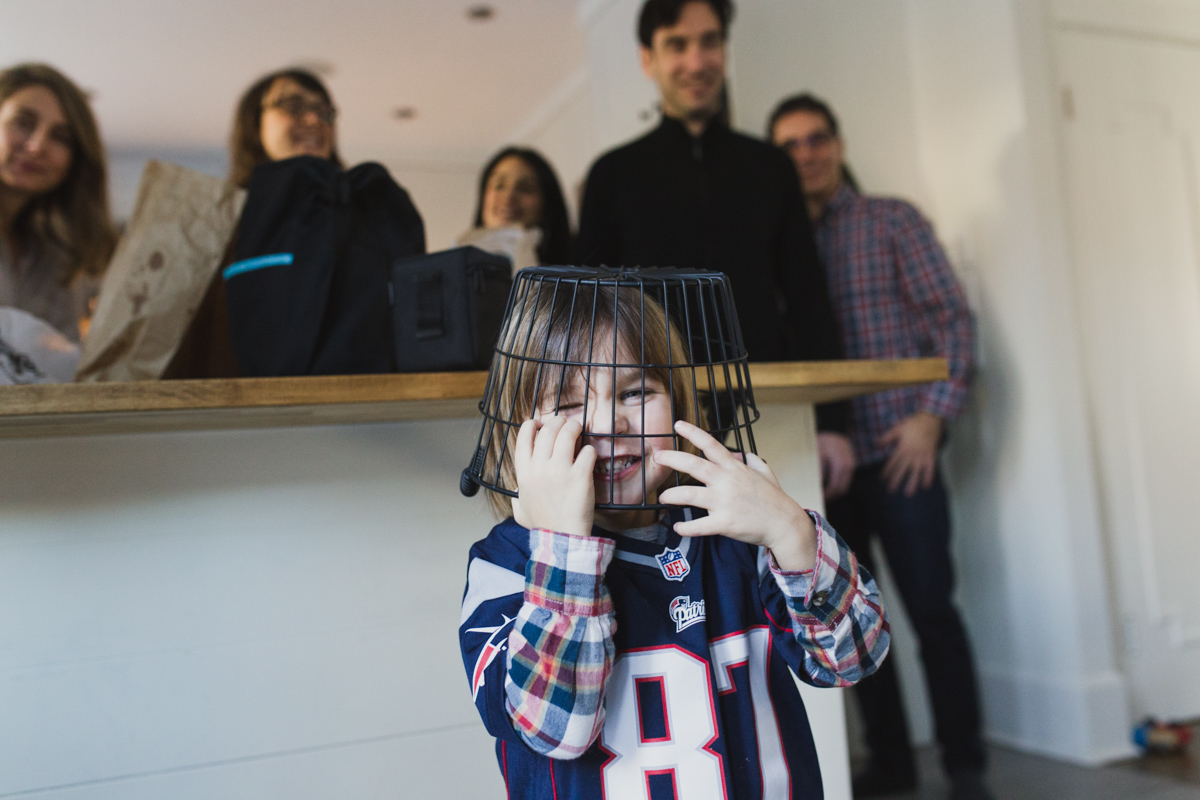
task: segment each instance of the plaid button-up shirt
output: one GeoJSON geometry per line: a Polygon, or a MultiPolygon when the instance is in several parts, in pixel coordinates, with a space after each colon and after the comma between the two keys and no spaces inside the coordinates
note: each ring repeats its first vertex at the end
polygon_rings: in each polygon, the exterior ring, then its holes
{"type": "Polygon", "coordinates": [[[893,359],[938,356],[948,359],[950,380],[920,386],[895,389],[854,399],[850,434],[859,464],[871,464],[885,459],[890,453],[878,440],[896,423],[918,411],[928,411],[948,421],[957,417],[966,402],[973,363],[973,336],[972,319],[964,293],[927,220],[913,206],[901,200],[865,197],[843,184],[816,222],[817,242],[828,277],[829,288],[847,359],[893,359]]]}

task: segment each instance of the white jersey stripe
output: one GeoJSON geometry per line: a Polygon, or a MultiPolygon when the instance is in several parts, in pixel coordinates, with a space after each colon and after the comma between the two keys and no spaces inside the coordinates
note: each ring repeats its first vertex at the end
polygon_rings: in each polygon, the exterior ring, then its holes
{"type": "Polygon", "coordinates": [[[471,562],[468,570],[467,589],[463,602],[460,618],[460,625],[466,622],[482,603],[512,594],[523,594],[525,585],[524,575],[501,567],[476,557],[471,562]]]}

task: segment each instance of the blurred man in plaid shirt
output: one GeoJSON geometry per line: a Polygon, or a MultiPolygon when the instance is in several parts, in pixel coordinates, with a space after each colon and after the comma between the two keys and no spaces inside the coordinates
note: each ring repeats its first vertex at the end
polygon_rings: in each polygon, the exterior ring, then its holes
{"type": "MultiPolygon", "coordinates": [[[[947,495],[937,463],[947,424],[959,415],[967,399],[973,352],[972,320],[964,294],[928,222],[907,202],[860,195],[845,165],[836,117],[827,105],[809,94],[783,100],[772,115],[768,127],[771,140],[791,156],[799,173],[823,262],[847,358],[886,359],[939,356],[948,360],[950,380],[855,398],[849,438],[832,432],[819,435],[829,520],[872,571],[869,538],[879,536],[900,594],[918,635],[944,764],[950,776],[953,798],[991,798],[982,778],[985,763],[975,672],[965,630],[952,600],[953,574],[949,550],[950,524],[947,495]]],[[[856,688],[867,731],[871,762],[854,780],[855,798],[873,797],[915,788],[917,776],[894,664],[890,660],[856,688]]]]}

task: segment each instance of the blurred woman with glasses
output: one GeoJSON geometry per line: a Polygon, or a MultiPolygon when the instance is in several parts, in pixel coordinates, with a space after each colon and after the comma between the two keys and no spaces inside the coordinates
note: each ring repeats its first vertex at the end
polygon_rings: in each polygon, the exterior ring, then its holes
{"type": "Polygon", "coordinates": [[[25,63],[0,71],[0,305],[19,308],[49,323],[72,341],[78,341],[115,242],[108,204],[106,163],[98,128],[84,93],[68,78],[48,65],[25,63]]]}
{"type": "MultiPolygon", "coordinates": [[[[337,150],[335,125],[336,111],[329,91],[315,75],[302,69],[292,68],[270,73],[260,78],[243,93],[236,107],[230,141],[230,182],[242,188],[248,188],[254,169],[262,164],[307,155],[329,160],[339,167],[343,166],[337,150]]],[[[224,282],[218,269],[171,363],[164,370],[165,378],[221,378],[242,376],[230,343],[228,310],[224,282]]],[[[225,266],[232,260],[236,242],[230,242],[226,253],[225,266]]]]}
{"type": "Polygon", "coordinates": [[[342,167],[336,144],[336,111],[329,91],[316,76],[305,70],[293,68],[274,72],[259,79],[243,94],[236,109],[231,140],[231,181],[241,187],[247,187],[253,169],[261,163],[308,155],[330,160],[342,167]]]}

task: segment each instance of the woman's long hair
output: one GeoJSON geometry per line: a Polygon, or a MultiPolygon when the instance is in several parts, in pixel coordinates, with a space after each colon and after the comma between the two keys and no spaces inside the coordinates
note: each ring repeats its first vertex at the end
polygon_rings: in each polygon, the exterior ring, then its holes
{"type": "Polygon", "coordinates": [[[29,87],[43,86],[54,94],[67,121],[71,137],[71,162],[66,176],[60,184],[46,193],[33,197],[13,221],[12,232],[16,244],[23,249],[39,244],[55,247],[67,256],[69,266],[61,277],[62,284],[67,285],[79,274],[98,275],[104,272],[115,245],[115,234],[112,224],[108,200],[106,160],[98,128],[85,95],[70,79],[49,65],[37,63],[23,63],[0,71],[0,105],[17,92],[29,87]]]}
{"type": "MultiPolygon", "coordinates": [[[[263,99],[275,82],[280,79],[291,79],[303,88],[320,96],[329,106],[333,107],[332,97],[321,80],[308,71],[297,68],[290,68],[271,73],[259,79],[244,92],[236,108],[230,142],[230,181],[240,187],[245,188],[255,167],[271,160],[261,142],[261,124],[263,99]]],[[[343,166],[335,144],[328,159],[339,167],[343,166]]]]}
{"type": "Polygon", "coordinates": [[[499,163],[510,156],[520,158],[534,171],[542,200],[541,217],[538,222],[544,236],[536,251],[541,265],[565,265],[569,263],[572,253],[572,240],[568,212],[561,187],[553,168],[539,153],[529,148],[506,147],[494,156],[487,164],[481,174],[478,191],[477,204],[473,223],[476,228],[483,227],[483,201],[490,176],[499,163]]]}

